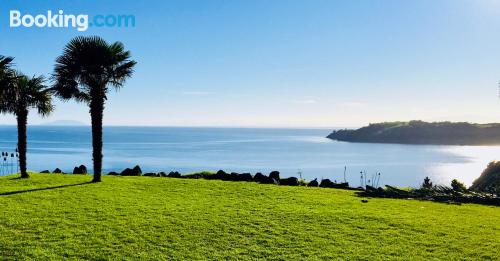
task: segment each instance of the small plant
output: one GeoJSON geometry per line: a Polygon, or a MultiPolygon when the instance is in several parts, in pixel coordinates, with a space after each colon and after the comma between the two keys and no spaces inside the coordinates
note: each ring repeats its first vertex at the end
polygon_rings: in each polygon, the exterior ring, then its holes
{"type": "Polygon", "coordinates": [[[433,183],[431,182],[429,177],[426,177],[424,180],[424,182],[421,187],[423,189],[432,189],[433,187],[433,183]]]}
{"type": "Polygon", "coordinates": [[[304,179],[299,179],[298,181],[298,185],[301,186],[308,186],[308,182],[304,179]]]}

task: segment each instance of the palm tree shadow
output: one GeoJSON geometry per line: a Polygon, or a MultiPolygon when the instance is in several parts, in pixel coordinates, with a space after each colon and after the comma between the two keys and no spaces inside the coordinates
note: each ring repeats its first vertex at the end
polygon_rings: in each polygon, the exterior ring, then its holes
{"type": "Polygon", "coordinates": [[[2,196],[18,194],[30,192],[42,191],[47,190],[57,189],[69,187],[78,186],[89,184],[93,184],[93,182],[83,182],[85,183],[70,184],[57,186],[42,188],[30,189],[26,190],[14,191],[0,193],[0,196],[2,196]]]}

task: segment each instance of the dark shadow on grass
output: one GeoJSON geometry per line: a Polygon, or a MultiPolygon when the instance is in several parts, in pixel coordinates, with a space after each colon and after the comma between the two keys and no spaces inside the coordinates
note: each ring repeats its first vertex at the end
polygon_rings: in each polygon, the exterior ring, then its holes
{"type": "Polygon", "coordinates": [[[17,194],[31,192],[42,191],[47,190],[64,188],[68,187],[79,186],[89,184],[93,184],[93,182],[83,182],[85,183],[70,184],[57,186],[41,188],[32,189],[16,191],[6,192],[0,193],[0,196],[12,195],[17,194]]]}

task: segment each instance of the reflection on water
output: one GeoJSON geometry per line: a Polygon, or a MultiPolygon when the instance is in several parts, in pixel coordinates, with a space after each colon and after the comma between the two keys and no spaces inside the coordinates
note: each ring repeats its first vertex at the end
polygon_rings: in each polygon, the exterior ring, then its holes
{"type": "Polygon", "coordinates": [[[500,154],[500,146],[445,146],[440,149],[443,153],[450,154],[462,159],[462,161],[458,163],[448,163],[436,164],[427,168],[426,171],[430,177],[440,183],[449,183],[450,180],[455,179],[459,179],[469,186],[478,177],[482,170],[486,168],[487,164],[492,161],[497,159],[500,154]],[[472,173],[469,175],[464,175],[464,173],[472,173]],[[471,174],[475,172],[475,175],[471,174]]]}
{"type": "MultiPolygon", "coordinates": [[[[188,128],[166,127],[106,127],[104,135],[104,171],[117,171],[139,163],[144,171],[164,171],[177,170],[183,172],[223,169],[227,171],[248,172],[279,170],[283,176],[296,176],[299,171],[305,179],[328,178],[339,181],[343,180],[344,166],[347,166],[347,180],[354,186],[359,185],[360,171],[365,171],[370,176],[381,172],[380,184],[389,184],[401,186],[418,186],[427,175],[436,183],[448,184],[454,177],[470,185],[486,166],[500,154],[500,146],[436,146],[350,143],[332,141],[324,138],[331,130],[311,129],[261,129],[239,128],[188,128]]],[[[84,164],[91,168],[91,150],[90,127],[29,126],[29,144],[28,167],[34,170],[53,169],[57,167],[70,172],[76,165],[84,164]]],[[[14,126],[0,126],[0,150],[11,150],[15,148],[16,140],[16,131],[14,126]]]]}

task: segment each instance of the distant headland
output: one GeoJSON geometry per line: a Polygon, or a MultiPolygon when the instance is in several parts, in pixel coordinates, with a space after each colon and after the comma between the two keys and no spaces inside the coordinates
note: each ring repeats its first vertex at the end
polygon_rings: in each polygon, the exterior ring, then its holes
{"type": "Polygon", "coordinates": [[[352,142],[375,143],[418,144],[451,145],[500,145],[500,123],[480,124],[476,124],[464,122],[436,122],[411,121],[407,122],[390,122],[376,123],[354,130],[345,129],[334,131],[326,137],[334,140],[352,142]]]}

